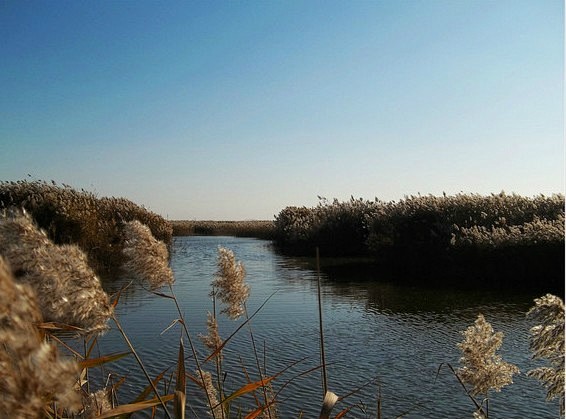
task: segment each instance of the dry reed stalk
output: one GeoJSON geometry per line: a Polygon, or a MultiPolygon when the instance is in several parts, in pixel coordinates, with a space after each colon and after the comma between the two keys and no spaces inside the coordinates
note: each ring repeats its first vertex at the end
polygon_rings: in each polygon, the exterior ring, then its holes
{"type": "Polygon", "coordinates": [[[0,256],[0,372],[0,411],[5,417],[22,418],[36,418],[43,417],[43,410],[49,402],[57,402],[59,408],[77,411],[81,408],[80,395],[73,389],[80,373],[78,364],[73,361],[61,359],[55,346],[46,342],[34,323],[39,323],[42,319],[35,295],[31,287],[15,282],[10,270],[4,259],[0,256]]]}
{"type": "Polygon", "coordinates": [[[321,285],[320,268],[320,258],[319,249],[317,246],[316,251],[317,275],[317,297],[318,303],[319,325],[320,350],[322,370],[322,380],[324,395],[325,399],[328,394],[327,375],[327,371],[325,357],[324,335],[323,328],[322,305],[321,285]]]}
{"type": "Polygon", "coordinates": [[[122,253],[125,257],[125,261],[122,267],[127,274],[138,280],[147,282],[152,289],[158,288],[165,285],[174,283],[174,276],[168,262],[169,255],[166,244],[158,240],[153,236],[149,227],[136,220],[125,223],[123,230],[124,245],[122,253]]]}
{"type": "Polygon", "coordinates": [[[103,291],[99,280],[89,265],[86,255],[76,245],[54,245],[42,231],[37,228],[29,216],[24,212],[17,212],[0,218],[0,254],[8,260],[18,282],[28,284],[36,293],[44,320],[57,322],[80,328],[83,333],[98,333],[107,329],[107,322],[111,315],[112,311],[107,294],[103,291]]]}

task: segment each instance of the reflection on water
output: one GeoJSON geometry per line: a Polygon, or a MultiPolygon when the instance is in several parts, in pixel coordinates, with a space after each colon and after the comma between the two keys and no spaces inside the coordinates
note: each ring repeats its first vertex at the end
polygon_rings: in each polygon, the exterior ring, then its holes
{"type": "MultiPolygon", "coordinates": [[[[376,417],[377,394],[380,394],[384,417],[395,417],[405,412],[407,418],[470,418],[473,407],[447,369],[439,369],[440,364],[449,363],[457,367],[460,354],[455,344],[462,340],[460,332],[468,327],[481,311],[495,329],[506,333],[501,354],[505,359],[518,365],[524,373],[515,378],[515,384],[494,395],[490,405],[490,416],[504,418],[550,418],[556,416],[557,404],[544,403],[544,391],[536,381],[526,378],[524,372],[532,367],[528,350],[528,332],[530,325],[524,317],[536,295],[504,295],[481,291],[429,290],[364,280],[363,275],[352,269],[349,277],[331,270],[322,274],[323,313],[329,388],[340,396],[362,387],[337,405],[336,412],[356,404],[347,417],[376,417]]],[[[254,337],[259,348],[261,363],[266,365],[268,375],[277,373],[298,360],[303,360],[288,370],[274,381],[274,391],[281,389],[280,417],[317,416],[322,396],[319,370],[300,376],[304,372],[319,366],[318,337],[317,274],[304,260],[286,258],[274,252],[269,242],[254,239],[223,237],[188,237],[175,239],[172,265],[176,278],[174,291],[186,317],[193,340],[202,360],[205,350],[196,337],[200,333],[206,333],[206,313],[211,310],[210,285],[216,270],[217,246],[229,247],[245,265],[251,290],[248,308],[250,313],[271,298],[252,323],[254,337]]],[[[178,314],[171,300],[150,293],[134,284],[122,296],[117,311],[119,319],[152,375],[174,368],[181,333],[177,326],[165,331],[178,314]]],[[[232,391],[245,383],[244,368],[254,378],[256,369],[248,331],[244,327],[225,348],[226,387],[232,391]]],[[[124,359],[109,368],[119,376],[129,376],[120,390],[122,404],[131,401],[146,384],[134,359],[124,359]]],[[[125,350],[121,336],[112,330],[100,340],[100,353],[125,350]]],[[[189,388],[189,417],[204,417],[204,408],[199,389],[189,388]]],[[[225,339],[241,324],[221,317],[219,323],[220,333],[225,339]]],[[[195,371],[194,360],[188,359],[187,371],[195,371]]],[[[100,379],[107,379],[108,368],[100,379]]],[[[213,371],[213,365],[205,365],[206,369],[213,371]]]]}

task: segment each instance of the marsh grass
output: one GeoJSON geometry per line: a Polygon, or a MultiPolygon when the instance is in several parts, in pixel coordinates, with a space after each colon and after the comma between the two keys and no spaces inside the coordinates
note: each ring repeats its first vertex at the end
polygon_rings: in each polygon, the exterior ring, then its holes
{"type": "Polygon", "coordinates": [[[229,221],[204,221],[176,220],[171,222],[174,236],[190,236],[197,235],[220,236],[250,237],[269,240],[274,238],[275,230],[275,225],[273,221],[265,220],[229,221]]]}
{"type": "Polygon", "coordinates": [[[55,245],[35,224],[26,212],[12,211],[0,216],[0,253],[10,264],[15,277],[19,283],[26,284],[33,289],[38,299],[42,314],[44,320],[76,327],[85,333],[99,332],[106,329],[106,323],[112,312],[108,297],[102,288],[99,279],[89,265],[86,255],[75,244],[55,245]]]}
{"type": "Polygon", "coordinates": [[[542,284],[544,289],[564,293],[564,195],[526,197],[501,193],[488,196],[460,194],[453,196],[411,196],[397,202],[369,201],[353,198],[344,202],[321,199],[316,207],[286,207],[275,218],[275,243],[282,252],[290,255],[311,256],[317,246],[323,255],[333,257],[356,256],[371,257],[379,272],[393,272],[392,279],[424,282],[428,284],[448,283],[454,286],[477,286],[480,282],[486,286],[505,288],[509,286],[532,287],[542,284]]]}
{"type": "Polygon", "coordinates": [[[90,265],[98,275],[113,276],[123,263],[123,255],[121,251],[123,242],[123,226],[130,221],[137,220],[148,227],[155,238],[170,248],[172,241],[172,228],[169,222],[158,215],[124,198],[106,197],[98,197],[93,193],[83,190],[78,191],[67,185],[58,186],[55,182],[31,181],[22,180],[15,182],[0,181],[0,210],[12,208],[25,209],[38,226],[56,244],[75,244],[88,255],[90,265]]]}

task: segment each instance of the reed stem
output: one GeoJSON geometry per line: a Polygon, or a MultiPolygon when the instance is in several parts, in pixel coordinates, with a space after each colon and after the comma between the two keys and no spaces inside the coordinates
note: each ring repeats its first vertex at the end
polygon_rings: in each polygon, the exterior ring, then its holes
{"type": "Polygon", "coordinates": [[[316,253],[317,275],[318,300],[319,322],[320,348],[321,359],[322,369],[323,393],[323,398],[325,397],[328,391],[326,366],[324,346],[323,320],[322,317],[322,303],[321,288],[320,265],[320,258],[319,249],[320,248],[316,247],[316,253]]]}
{"type": "Polygon", "coordinates": [[[172,419],[170,414],[167,408],[156,387],[144,366],[134,347],[131,342],[127,336],[120,323],[114,314],[112,314],[112,318],[123,337],[126,343],[132,352],[144,374],[146,378],[150,384],[152,388],[164,410],[166,415],[170,419],[172,419]]]}

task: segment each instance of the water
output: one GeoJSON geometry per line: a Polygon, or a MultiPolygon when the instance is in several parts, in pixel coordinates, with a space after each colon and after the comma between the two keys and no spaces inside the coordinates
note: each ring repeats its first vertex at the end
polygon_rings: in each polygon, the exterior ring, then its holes
{"type": "MultiPolygon", "coordinates": [[[[490,418],[553,418],[558,416],[558,404],[545,402],[545,391],[536,380],[527,378],[525,372],[534,367],[528,348],[528,330],[533,325],[524,318],[536,295],[504,295],[500,293],[418,289],[365,281],[353,271],[344,278],[337,273],[323,274],[322,296],[325,342],[329,389],[342,397],[354,392],[336,405],[334,414],[351,407],[347,417],[376,417],[377,401],[380,397],[383,417],[430,418],[471,418],[474,407],[446,365],[457,367],[460,354],[456,344],[463,339],[460,333],[475,321],[481,312],[497,331],[503,331],[505,336],[501,353],[504,359],[519,366],[522,373],[514,378],[515,383],[490,396],[490,418]]],[[[228,237],[183,237],[175,239],[172,267],[176,277],[174,292],[184,313],[192,340],[202,360],[206,351],[197,336],[206,333],[206,314],[213,309],[209,286],[216,270],[217,249],[219,245],[230,248],[245,265],[251,292],[247,307],[250,314],[270,298],[251,323],[260,361],[270,376],[290,367],[273,381],[273,391],[278,392],[280,418],[318,417],[322,396],[320,365],[317,294],[317,274],[300,261],[278,255],[268,241],[228,237]]],[[[172,300],[151,293],[139,286],[132,286],[122,294],[116,310],[121,323],[151,375],[156,376],[164,370],[167,383],[173,377],[181,333],[179,324],[167,329],[179,316],[172,300]]],[[[224,351],[225,386],[230,393],[245,384],[244,367],[253,381],[257,380],[257,368],[250,342],[250,330],[245,326],[227,345],[224,351]]],[[[118,392],[119,403],[129,403],[148,385],[133,357],[130,356],[94,372],[91,379],[112,382],[125,375],[127,379],[118,392]]],[[[100,340],[96,350],[102,354],[128,350],[119,334],[114,328],[100,340]]],[[[203,392],[191,383],[187,396],[189,403],[188,417],[206,417],[203,392]]],[[[227,338],[241,323],[219,316],[220,336],[227,338]]],[[[241,405],[246,413],[253,408],[253,399],[246,397],[234,401],[233,412],[241,405]]],[[[195,364],[191,356],[187,361],[187,371],[194,374],[195,364]]],[[[203,368],[214,372],[214,364],[208,363],[203,368]]],[[[190,355],[190,347],[185,337],[186,356],[190,355]]]]}

